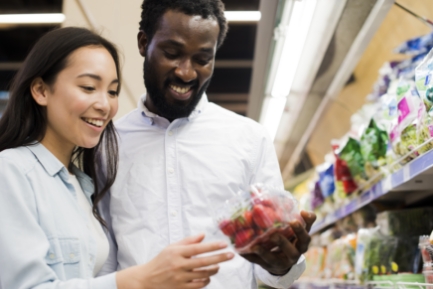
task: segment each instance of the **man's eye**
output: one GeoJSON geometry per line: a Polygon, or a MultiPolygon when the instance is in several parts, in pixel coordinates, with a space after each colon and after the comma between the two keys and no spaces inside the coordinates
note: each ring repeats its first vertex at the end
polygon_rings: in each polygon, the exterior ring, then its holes
{"type": "Polygon", "coordinates": [[[208,63],[212,60],[210,59],[199,59],[198,58],[197,63],[201,65],[205,65],[210,64],[208,63]]]}
{"type": "Polygon", "coordinates": [[[172,53],[170,53],[166,51],[164,51],[165,56],[170,59],[174,59],[178,57],[178,54],[172,53]]]}

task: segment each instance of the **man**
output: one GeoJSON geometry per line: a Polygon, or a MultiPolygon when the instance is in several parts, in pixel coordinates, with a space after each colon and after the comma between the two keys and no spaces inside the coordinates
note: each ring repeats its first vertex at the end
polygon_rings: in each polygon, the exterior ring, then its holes
{"type": "MultiPolygon", "coordinates": [[[[112,227],[118,248],[117,261],[118,269],[147,262],[155,256],[166,246],[187,236],[205,232],[207,240],[216,240],[224,238],[213,221],[214,209],[238,191],[258,182],[283,187],[280,171],[272,142],[261,126],[249,119],[237,115],[209,102],[205,94],[213,72],[216,50],[223,42],[227,29],[223,3],[219,0],[144,0],[138,39],[139,52],[144,58],[144,80],[148,93],[142,97],[139,107],[118,121],[116,125],[119,135],[120,160],[117,178],[111,190],[110,212],[112,227]]],[[[307,224],[306,230],[297,222],[292,223],[298,240],[293,244],[281,235],[274,235],[274,241],[281,249],[276,252],[269,252],[260,247],[255,247],[255,253],[242,256],[237,255],[233,260],[222,264],[219,272],[207,288],[230,289],[257,288],[256,277],[272,287],[286,288],[303,273],[305,265],[302,253],[306,252],[310,239],[308,231],[315,219],[315,215],[304,212],[302,216],[307,224]]]]}

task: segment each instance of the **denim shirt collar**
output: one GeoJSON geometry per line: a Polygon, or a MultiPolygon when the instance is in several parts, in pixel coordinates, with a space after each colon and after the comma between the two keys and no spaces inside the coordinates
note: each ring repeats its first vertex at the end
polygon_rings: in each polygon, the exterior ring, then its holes
{"type": "MultiPolygon", "coordinates": [[[[64,165],[42,144],[39,142],[35,142],[37,143],[32,144],[27,147],[35,156],[50,176],[53,177],[58,173],[60,177],[64,182],[69,182],[69,175],[68,171],[64,165]]],[[[93,195],[94,191],[94,187],[93,180],[86,174],[74,165],[72,165],[72,172],[76,177],[88,199],[90,200],[91,195],[93,195]]]]}
{"type": "Polygon", "coordinates": [[[44,145],[39,142],[35,143],[27,146],[28,149],[32,151],[32,152],[44,168],[49,175],[53,177],[54,176],[60,172],[61,177],[63,175],[62,170],[65,169],[65,173],[67,177],[67,172],[65,167],[64,166],[44,145]]]}

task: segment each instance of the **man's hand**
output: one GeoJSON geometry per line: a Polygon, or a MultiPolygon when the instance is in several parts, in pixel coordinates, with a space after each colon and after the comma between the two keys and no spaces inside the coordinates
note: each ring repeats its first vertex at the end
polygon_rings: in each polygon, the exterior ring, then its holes
{"type": "Polygon", "coordinates": [[[290,223],[296,237],[295,241],[292,243],[282,235],[278,233],[274,234],[270,239],[278,246],[278,250],[269,251],[258,245],[253,248],[254,253],[244,254],[242,256],[249,261],[259,265],[273,275],[285,275],[290,270],[292,266],[296,264],[302,254],[307,251],[311,238],[309,234],[312,225],[316,219],[316,215],[311,212],[302,211],[301,215],[307,225],[305,229],[298,220],[290,223]]]}

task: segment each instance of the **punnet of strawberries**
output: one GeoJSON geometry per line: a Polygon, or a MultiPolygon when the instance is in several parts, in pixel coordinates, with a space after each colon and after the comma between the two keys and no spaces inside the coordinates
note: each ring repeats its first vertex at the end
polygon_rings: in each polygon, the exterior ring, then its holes
{"type": "Polygon", "coordinates": [[[280,233],[290,240],[294,239],[295,235],[289,224],[292,221],[297,220],[305,226],[305,223],[299,212],[296,199],[287,191],[277,189],[260,184],[256,184],[251,186],[248,191],[240,192],[233,198],[225,202],[223,206],[219,209],[216,217],[218,226],[222,233],[229,237],[237,252],[242,254],[251,252],[254,246],[259,245],[268,250],[276,249],[276,245],[271,240],[271,236],[275,233],[280,233]]]}

